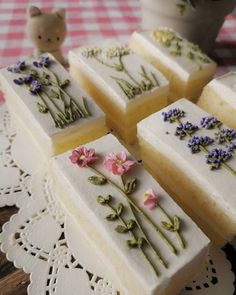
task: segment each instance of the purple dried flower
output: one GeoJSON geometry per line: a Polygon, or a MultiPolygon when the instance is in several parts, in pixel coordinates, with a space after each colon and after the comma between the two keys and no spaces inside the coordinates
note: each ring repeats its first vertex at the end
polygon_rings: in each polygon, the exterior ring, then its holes
{"type": "Polygon", "coordinates": [[[191,136],[194,132],[198,130],[198,126],[191,124],[193,123],[187,122],[185,123],[180,123],[178,127],[176,129],[175,135],[180,137],[180,139],[182,139],[186,136],[191,136]]]}
{"type": "Polygon", "coordinates": [[[236,150],[236,142],[232,142],[231,144],[227,146],[227,151],[233,155],[235,150],[236,150]]]}
{"type": "Polygon", "coordinates": [[[206,155],[206,163],[210,165],[212,170],[220,168],[222,163],[224,163],[229,160],[232,156],[232,152],[230,152],[230,151],[217,148],[214,148],[210,153],[206,155]]]}
{"type": "Polygon", "coordinates": [[[51,61],[49,57],[41,56],[40,55],[37,61],[33,61],[33,65],[38,68],[45,67],[49,67],[51,63],[51,61]]]}
{"type": "Polygon", "coordinates": [[[215,138],[218,144],[221,144],[226,142],[230,142],[234,139],[236,138],[236,131],[235,133],[234,129],[221,129],[221,131],[216,133],[215,134],[215,138]]]}
{"type": "Polygon", "coordinates": [[[42,89],[42,86],[40,82],[36,80],[33,80],[30,85],[29,90],[31,94],[35,94],[39,93],[42,89]]]}
{"type": "Polygon", "coordinates": [[[218,127],[222,124],[218,119],[212,116],[207,116],[202,118],[200,123],[202,128],[208,129],[212,129],[218,127]]]}
{"type": "Polygon", "coordinates": [[[193,136],[188,142],[188,146],[190,149],[192,153],[197,153],[201,151],[201,147],[205,147],[209,145],[213,142],[213,139],[207,136],[203,137],[193,136]]]}
{"type": "Polygon", "coordinates": [[[16,64],[8,67],[7,70],[13,73],[19,73],[24,70],[25,70],[26,66],[25,61],[17,61],[16,64]]]}
{"type": "Polygon", "coordinates": [[[182,117],[184,117],[185,113],[185,112],[177,108],[173,109],[172,109],[167,112],[162,112],[163,118],[163,119],[165,122],[169,122],[172,123],[176,121],[182,117]]]}
{"type": "Polygon", "coordinates": [[[21,78],[15,79],[14,78],[13,82],[18,85],[20,85],[24,84],[24,82],[23,78],[19,77],[21,78]]]}

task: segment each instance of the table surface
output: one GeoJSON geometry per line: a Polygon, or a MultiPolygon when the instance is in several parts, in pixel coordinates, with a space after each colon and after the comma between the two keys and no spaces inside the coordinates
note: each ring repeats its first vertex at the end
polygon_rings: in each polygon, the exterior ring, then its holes
{"type": "MultiPolygon", "coordinates": [[[[140,18],[140,13],[139,0],[71,0],[67,1],[57,0],[58,1],[48,0],[41,1],[33,0],[2,0],[0,3],[0,68],[14,63],[20,57],[26,56],[32,54],[32,46],[26,36],[25,30],[26,16],[26,9],[29,4],[39,6],[42,10],[49,11],[54,7],[65,7],[67,16],[68,35],[63,47],[63,51],[66,55],[69,49],[88,43],[94,42],[99,39],[110,37],[117,38],[122,41],[126,41],[128,37],[135,29],[139,28],[140,18]]],[[[236,19],[235,14],[228,16],[226,21],[218,36],[216,45],[212,55],[219,65],[218,74],[231,70],[236,70],[236,19]]],[[[13,264],[7,261],[4,254],[0,253],[0,295],[20,295],[27,294],[26,288],[29,283],[29,276],[22,271],[14,268],[13,264]]],[[[11,215],[17,212],[17,207],[0,208],[0,231],[3,224],[9,219],[11,215]]],[[[2,97],[0,95],[0,102],[2,97]]]]}

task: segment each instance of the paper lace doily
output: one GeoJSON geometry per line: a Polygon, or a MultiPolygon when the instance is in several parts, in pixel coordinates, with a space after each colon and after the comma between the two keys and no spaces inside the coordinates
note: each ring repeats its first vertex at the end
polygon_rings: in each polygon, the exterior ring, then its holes
{"type": "MultiPolygon", "coordinates": [[[[28,295],[62,295],[66,294],[75,295],[81,294],[86,295],[94,294],[101,295],[118,295],[116,289],[110,282],[107,275],[108,271],[103,269],[103,265],[95,255],[86,242],[73,221],[63,210],[52,188],[52,182],[44,166],[40,165],[41,161],[36,147],[30,143],[26,135],[15,129],[12,125],[10,117],[4,104],[0,108],[0,193],[0,206],[17,204],[20,209],[4,226],[0,236],[1,250],[6,253],[8,260],[13,261],[15,266],[30,274],[30,283],[28,290],[28,295]]],[[[182,295],[233,295],[235,276],[231,269],[231,264],[222,250],[212,247],[204,271],[179,294],[182,295]]]]}

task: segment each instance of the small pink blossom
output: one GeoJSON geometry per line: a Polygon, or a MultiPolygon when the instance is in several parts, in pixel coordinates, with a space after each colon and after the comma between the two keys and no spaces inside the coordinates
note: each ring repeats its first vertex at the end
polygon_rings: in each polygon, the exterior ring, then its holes
{"type": "Polygon", "coordinates": [[[88,165],[89,164],[93,163],[98,159],[95,155],[95,149],[91,148],[81,147],[79,149],[73,150],[71,156],[69,157],[70,161],[74,164],[78,164],[80,167],[84,167],[88,165]]]}
{"type": "Polygon", "coordinates": [[[135,163],[135,161],[127,160],[127,156],[125,152],[123,151],[122,151],[118,153],[117,154],[113,153],[108,154],[105,158],[103,164],[107,170],[112,172],[115,175],[119,175],[121,176],[130,170],[131,168],[135,163]]]}
{"type": "Polygon", "coordinates": [[[159,196],[152,190],[154,189],[149,189],[145,192],[145,196],[144,205],[146,206],[151,210],[152,210],[157,206],[157,202],[159,198],[159,196]]]}

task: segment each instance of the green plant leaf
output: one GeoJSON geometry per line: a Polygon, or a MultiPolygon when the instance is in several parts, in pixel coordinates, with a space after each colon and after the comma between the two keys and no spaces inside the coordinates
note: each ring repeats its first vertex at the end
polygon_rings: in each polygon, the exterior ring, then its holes
{"type": "Polygon", "coordinates": [[[48,111],[48,109],[45,105],[38,102],[37,104],[38,110],[40,113],[47,113],[48,111]]]}
{"type": "Polygon", "coordinates": [[[112,197],[109,195],[105,198],[103,196],[99,195],[98,197],[97,195],[97,202],[102,205],[106,205],[110,203],[108,202],[110,202],[112,197]]]}
{"type": "Polygon", "coordinates": [[[106,220],[110,221],[114,221],[118,219],[118,215],[114,213],[113,213],[111,214],[110,214],[106,216],[106,220]]]}
{"type": "Polygon", "coordinates": [[[135,178],[127,180],[124,186],[125,193],[127,194],[131,194],[136,188],[137,180],[135,178]]]}
{"type": "Polygon", "coordinates": [[[124,207],[122,203],[119,203],[118,207],[117,208],[117,213],[119,217],[122,213],[124,209],[124,207]]]}
{"type": "Polygon", "coordinates": [[[131,249],[139,247],[138,246],[138,242],[135,240],[127,240],[126,242],[127,246],[131,249]]]}
{"type": "Polygon", "coordinates": [[[164,221],[161,221],[161,226],[165,229],[169,231],[173,231],[174,233],[175,230],[172,224],[170,224],[164,221]]]}
{"type": "Polygon", "coordinates": [[[175,231],[179,231],[180,227],[180,219],[176,216],[173,217],[174,229],[175,231]]]}
{"type": "Polygon", "coordinates": [[[127,227],[126,229],[126,227],[122,225],[119,225],[115,228],[116,232],[121,233],[127,233],[129,231],[127,227]]]}
{"type": "Polygon", "coordinates": [[[60,87],[63,88],[64,88],[70,84],[70,80],[67,79],[65,80],[61,83],[60,82],[60,87]]]}
{"type": "Polygon", "coordinates": [[[138,246],[141,247],[146,243],[146,239],[144,237],[140,237],[139,239],[138,237],[138,246]]]}
{"type": "Polygon", "coordinates": [[[134,229],[134,228],[136,225],[136,221],[132,219],[130,219],[127,223],[127,228],[130,230],[134,229]]]}
{"type": "Polygon", "coordinates": [[[90,176],[89,178],[88,176],[88,181],[93,184],[96,185],[102,185],[106,183],[107,182],[106,178],[98,176],[90,176]]]}

